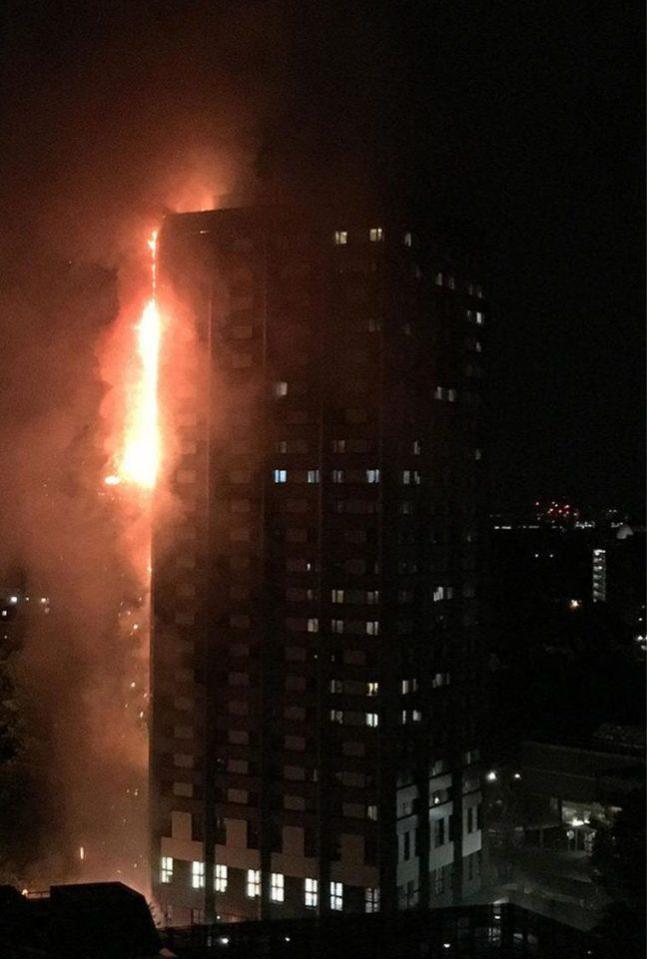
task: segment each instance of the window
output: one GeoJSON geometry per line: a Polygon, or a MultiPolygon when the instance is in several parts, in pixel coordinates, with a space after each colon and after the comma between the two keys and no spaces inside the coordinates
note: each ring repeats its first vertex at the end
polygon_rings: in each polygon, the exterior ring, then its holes
{"type": "Polygon", "coordinates": [[[377,727],[379,723],[379,715],[374,712],[370,712],[365,714],[366,725],[370,727],[377,727]]]}
{"type": "Polygon", "coordinates": [[[260,870],[248,869],[246,875],[246,894],[248,898],[252,898],[259,897],[261,892],[261,887],[260,870]]]}
{"type": "Polygon", "coordinates": [[[314,484],[319,483],[320,477],[320,472],[317,468],[312,470],[308,470],[307,475],[307,482],[310,484],[314,484]]]}
{"type": "Polygon", "coordinates": [[[341,694],[343,691],[343,682],[338,679],[331,679],[329,686],[330,692],[336,694],[341,694]]]}
{"type": "Polygon", "coordinates": [[[366,816],[369,820],[373,821],[377,821],[378,817],[378,809],[377,805],[373,804],[368,804],[366,807],[366,816]]]}
{"type": "Polygon", "coordinates": [[[381,331],[382,327],[382,323],[380,318],[370,317],[368,320],[367,328],[369,332],[377,332],[381,331]]]}
{"type": "Polygon", "coordinates": [[[447,399],[451,402],[455,402],[457,398],[457,393],[456,389],[450,387],[447,391],[447,399]]]}
{"type": "Polygon", "coordinates": [[[455,289],[455,277],[450,275],[448,278],[448,287],[453,290],[455,289]]]}
{"type": "Polygon", "coordinates": [[[374,605],[379,603],[380,599],[380,594],[379,590],[366,590],[366,603],[370,605],[374,605]]]}
{"type": "Polygon", "coordinates": [[[314,618],[309,618],[307,621],[307,631],[313,633],[319,632],[319,621],[316,617],[314,618]]]}
{"type": "Polygon", "coordinates": [[[343,470],[333,470],[331,477],[333,483],[343,483],[344,479],[344,474],[343,470]]]}
{"type": "Polygon", "coordinates": [[[344,603],[344,589],[333,589],[331,592],[331,601],[337,604],[344,603]]]}
{"type": "Polygon", "coordinates": [[[344,631],[344,620],[340,619],[332,619],[331,622],[331,631],[336,634],[342,634],[344,631]]]}
{"type": "Polygon", "coordinates": [[[273,384],[272,391],[274,396],[278,398],[286,396],[288,392],[288,383],[285,381],[278,381],[273,384]]]}
{"type": "Polygon", "coordinates": [[[332,451],[336,453],[344,453],[346,450],[346,440],[342,439],[336,439],[332,441],[332,451]]]}
{"type": "Polygon", "coordinates": [[[333,882],[330,883],[330,909],[333,911],[343,911],[343,884],[340,882],[333,882]]]}
{"type": "Polygon", "coordinates": [[[205,885],[205,866],[204,862],[197,861],[193,861],[191,871],[192,888],[197,889],[202,889],[205,885]]]}
{"type": "Polygon", "coordinates": [[[171,883],[173,878],[173,857],[163,856],[161,857],[160,876],[160,882],[163,884],[171,883]]]}
{"type": "Polygon", "coordinates": [[[367,690],[366,695],[372,697],[379,695],[379,682],[375,681],[371,681],[367,683],[367,690]]]}
{"type": "Polygon", "coordinates": [[[305,878],[304,883],[304,895],[306,908],[317,908],[318,904],[318,880],[313,878],[305,878]]]}
{"type": "Polygon", "coordinates": [[[445,398],[445,391],[443,387],[439,386],[437,386],[434,391],[434,398],[438,399],[442,399],[441,400],[445,398]]]}
{"type": "Polygon", "coordinates": [[[384,237],[383,228],[379,227],[369,229],[369,238],[371,242],[379,242],[383,241],[384,237]]]}
{"type": "Polygon", "coordinates": [[[412,240],[413,240],[411,232],[405,232],[403,238],[403,242],[405,246],[410,247],[412,246],[412,240]]]}
{"type": "Polygon", "coordinates": [[[275,484],[281,484],[287,482],[287,470],[283,469],[273,469],[273,480],[275,484]]]}
{"type": "Polygon", "coordinates": [[[348,232],[344,230],[339,230],[334,232],[334,239],[335,245],[346,245],[348,242],[348,232]]]}
{"type": "Polygon", "coordinates": [[[434,847],[439,848],[445,844],[445,818],[434,820],[433,837],[434,835],[434,847]]]}
{"type": "Polygon", "coordinates": [[[444,279],[443,276],[443,272],[439,272],[435,274],[435,276],[434,281],[437,286],[443,286],[444,279]]]}
{"type": "Polygon", "coordinates": [[[365,888],[365,912],[368,913],[378,912],[380,907],[380,892],[379,888],[365,888]]]}
{"type": "Polygon", "coordinates": [[[483,325],[484,323],[484,313],[480,311],[476,311],[475,318],[477,325],[483,325]]]}
{"type": "Polygon", "coordinates": [[[366,621],[366,635],[379,635],[379,621],[366,621]]]}
{"type": "Polygon", "coordinates": [[[482,453],[481,449],[478,449],[478,448],[474,450],[474,458],[477,462],[478,461],[482,459],[482,453]]]}
{"type": "Polygon", "coordinates": [[[228,868],[226,865],[216,864],[215,869],[214,886],[216,892],[223,893],[227,891],[228,877],[228,868]]]}
{"type": "Polygon", "coordinates": [[[279,873],[271,873],[270,897],[273,902],[283,902],[285,897],[284,880],[284,875],[279,873]]]}
{"type": "Polygon", "coordinates": [[[336,710],[334,709],[330,711],[330,718],[331,722],[337,723],[342,725],[344,721],[344,714],[343,710],[336,710]]]}
{"type": "Polygon", "coordinates": [[[367,483],[372,484],[376,484],[380,482],[380,469],[367,469],[366,472],[366,479],[367,483]]]}

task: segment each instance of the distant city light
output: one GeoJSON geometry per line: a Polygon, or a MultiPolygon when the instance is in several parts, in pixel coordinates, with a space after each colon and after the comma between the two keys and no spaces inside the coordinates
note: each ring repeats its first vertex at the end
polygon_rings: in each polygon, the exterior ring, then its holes
{"type": "Polygon", "coordinates": [[[571,599],[569,603],[569,608],[575,610],[573,609],[577,609],[581,607],[581,601],[577,599],[571,599]]]}
{"type": "Polygon", "coordinates": [[[487,773],[486,777],[487,781],[492,782],[496,781],[497,779],[497,775],[496,771],[492,770],[487,773]]]}
{"type": "Polygon", "coordinates": [[[522,778],[520,773],[519,772],[515,772],[513,775],[513,779],[518,780],[519,780],[522,778]]]}

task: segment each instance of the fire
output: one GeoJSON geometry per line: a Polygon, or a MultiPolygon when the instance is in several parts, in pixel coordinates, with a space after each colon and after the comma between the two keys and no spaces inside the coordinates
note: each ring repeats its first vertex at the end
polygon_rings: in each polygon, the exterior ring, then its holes
{"type": "Polygon", "coordinates": [[[114,472],[103,480],[108,485],[127,483],[149,490],[155,486],[159,468],[161,448],[158,402],[159,357],[162,327],[162,321],[157,299],[156,281],[157,277],[157,231],[154,231],[148,241],[151,257],[151,295],[144,307],[136,330],[136,359],[137,374],[128,402],[123,449],[116,458],[114,472]]]}

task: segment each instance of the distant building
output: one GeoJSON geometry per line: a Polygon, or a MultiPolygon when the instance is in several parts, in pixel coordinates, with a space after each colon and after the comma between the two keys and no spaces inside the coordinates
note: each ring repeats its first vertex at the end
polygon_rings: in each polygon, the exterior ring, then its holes
{"type": "Polygon", "coordinates": [[[480,624],[483,470],[480,391],[488,309],[474,263],[443,248],[429,230],[399,214],[310,212],[249,208],[168,217],[160,236],[160,281],[195,319],[205,363],[178,402],[174,423],[182,454],[171,482],[180,514],[156,530],[154,558],[151,757],[153,878],[155,895],[173,924],[213,917],[248,918],[386,911],[459,901],[480,886],[481,835],[479,749],[483,698],[480,624]]]}

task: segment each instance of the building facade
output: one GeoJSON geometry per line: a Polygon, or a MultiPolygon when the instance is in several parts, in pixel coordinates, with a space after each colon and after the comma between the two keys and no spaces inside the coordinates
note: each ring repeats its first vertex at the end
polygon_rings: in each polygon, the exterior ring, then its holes
{"type": "Polygon", "coordinates": [[[193,372],[173,395],[171,422],[180,455],[170,480],[176,509],[158,521],[154,541],[151,768],[151,847],[154,893],[170,922],[396,910],[457,902],[478,889],[481,851],[479,736],[483,691],[479,618],[482,478],[481,370],[487,309],[475,265],[399,213],[357,211],[340,216],[252,207],[167,217],[160,235],[161,293],[191,320],[197,334],[193,372]]]}

